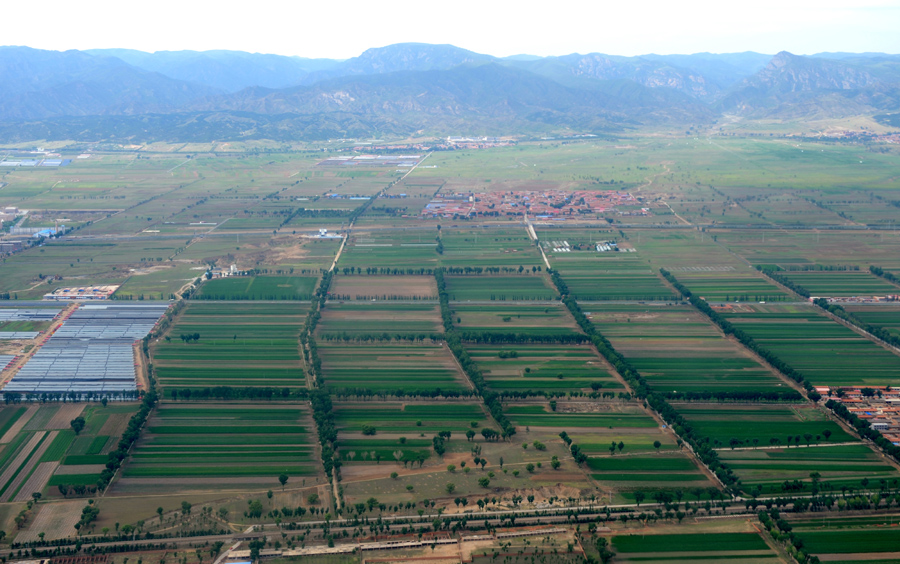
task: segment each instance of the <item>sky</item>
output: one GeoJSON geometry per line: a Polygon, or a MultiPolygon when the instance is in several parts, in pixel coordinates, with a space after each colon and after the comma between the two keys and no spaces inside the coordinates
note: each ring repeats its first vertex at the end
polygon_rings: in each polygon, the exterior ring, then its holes
{"type": "Polygon", "coordinates": [[[615,55],[714,53],[750,51],[772,54],[783,50],[802,55],[828,51],[900,53],[900,0],[756,0],[752,2],[730,2],[726,0],[610,0],[537,2],[533,0],[363,1],[256,0],[252,2],[228,0],[156,0],[147,3],[116,0],[44,0],[40,3],[18,2],[3,7],[2,44],[57,50],[101,48],[127,48],[145,51],[225,49],[315,58],[351,58],[368,48],[404,42],[448,43],[481,53],[504,56],[524,53],[543,56],[596,52],[615,55]]]}

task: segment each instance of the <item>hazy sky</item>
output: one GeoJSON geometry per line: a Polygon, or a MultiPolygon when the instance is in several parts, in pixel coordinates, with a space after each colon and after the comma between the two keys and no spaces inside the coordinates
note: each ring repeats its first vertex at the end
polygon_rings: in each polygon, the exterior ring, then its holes
{"type": "Polygon", "coordinates": [[[786,50],[798,54],[835,51],[900,53],[900,0],[757,0],[750,2],[690,0],[497,1],[493,0],[411,1],[310,1],[156,0],[147,3],[104,0],[44,0],[40,3],[20,2],[4,4],[1,44],[60,50],[117,47],[148,51],[228,49],[309,57],[350,58],[369,48],[404,42],[449,43],[478,52],[499,56],[526,53],[540,55],[598,52],[620,55],[752,51],[771,53],[786,50]]]}

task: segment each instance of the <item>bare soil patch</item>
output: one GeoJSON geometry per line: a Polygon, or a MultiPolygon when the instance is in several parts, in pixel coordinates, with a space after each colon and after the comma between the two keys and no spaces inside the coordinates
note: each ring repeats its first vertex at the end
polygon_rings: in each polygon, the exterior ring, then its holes
{"type": "Polygon", "coordinates": [[[59,465],[58,461],[41,462],[22,487],[13,500],[17,502],[26,501],[32,499],[32,493],[41,492],[44,488],[56,469],[59,465]]]}
{"type": "Polygon", "coordinates": [[[392,296],[433,298],[437,296],[436,280],[431,276],[339,276],[335,277],[331,290],[331,294],[348,295],[353,299],[357,297],[364,297],[388,295],[392,296]]]}
{"type": "Polygon", "coordinates": [[[74,525],[79,521],[85,500],[73,500],[50,503],[39,504],[40,509],[28,528],[17,535],[16,540],[20,542],[30,542],[39,540],[39,533],[45,533],[44,540],[53,540],[68,537],[75,533],[74,525]]]}
{"type": "Polygon", "coordinates": [[[84,409],[85,404],[81,403],[69,404],[63,404],[54,416],[50,420],[45,427],[48,429],[70,429],[71,421],[80,416],[84,409]]]}
{"type": "Polygon", "coordinates": [[[92,474],[99,474],[107,467],[102,464],[94,464],[92,465],[67,465],[61,466],[56,470],[55,475],[69,475],[92,474]]]}
{"type": "Polygon", "coordinates": [[[121,435],[127,427],[128,422],[132,415],[125,413],[119,413],[117,414],[111,414],[106,421],[97,434],[116,437],[121,435]]]}

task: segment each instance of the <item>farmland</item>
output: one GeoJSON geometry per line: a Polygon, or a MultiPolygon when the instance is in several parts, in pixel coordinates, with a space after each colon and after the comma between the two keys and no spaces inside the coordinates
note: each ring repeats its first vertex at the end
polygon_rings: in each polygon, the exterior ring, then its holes
{"type": "Polygon", "coordinates": [[[467,392],[469,388],[452,355],[441,343],[390,343],[351,345],[322,343],[319,347],[325,384],[332,392],[340,394],[383,394],[390,395],[399,390],[411,395],[434,395],[442,391],[457,393],[467,392]]]}
{"type": "MultiPolygon", "coordinates": [[[[860,438],[798,382],[775,372],[775,356],[815,385],[893,387],[900,381],[900,355],[838,322],[757,271],[763,265],[817,294],[840,297],[897,294],[896,286],[865,271],[871,263],[900,273],[895,230],[896,146],[803,140],[819,150],[799,154],[780,138],[715,136],[714,142],[678,132],[530,142],[491,150],[437,151],[407,176],[391,167],[318,167],[325,153],[362,154],[353,140],[229,150],[218,142],[199,147],[159,143],[136,152],[112,151],[60,171],[4,171],[1,204],[36,210],[22,225],[51,225],[50,217],[72,217],[78,231],[0,259],[0,292],[12,305],[66,285],[121,283],[115,299],[174,302],[158,333],[136,347],[136,370],[159,394],[136,441],[104,496],[92,491],[139,403],[40,403],[40,398],[11,396],[0,412],[0,526],[15,543],[70,536],[88,498],[100,508],[99,520],[79,532],[89,538],[108,528],[111,542],[125,543],[123,525],[175,537],[183,533],[281,524],[282,546],[340,544],[384,538],[436,538],[481,535],[485,518],[495,531],[520,530],[525,516],[595,505],[596,515],[581,520],[580,544],[591,555],[597,535],[610,540],[615,562],[780,561],[749,503],[790,497],[818,504],[816,514],[794,514],[789,506],[775,504],[814,554],[888,560],[883,553],[899,550],[888,533],[899,474],[887,450],[860,438]],[[558,221],[529,217],[538,239],[533,241],[523,216],[423,219],[419,212],[436,194],[606,191],[613,189],[640,203],[558,221]],[[763,356],[713,321],[719,313],[772,355],[763,356]],[[664,267],[713,310],[683,299],[659,270],[664,267]],[[14,519],[33,489],[44,495],[20,531],[14,519]],[[306,507],[312,529],[292,528],[288,508],[306,507]],[[196,282],[211,267],[228,271],[231,265],[245,274],[196,282]],[[864,506],[863,497],[873,513],[868,525],[840,510],[864,506]],[[868,162],[850,174],[839,165],[861,152],[868,162]],[[79,414],[87,423],[77,437],[69,423],[79,414]],[[331,276],[329,270],[345,235],[348,239],[331,276]],[[264,508],[257,518],[247,512],[254,500],[264,508]],[[390,516],[409,518],[387,530],[390,516]],[[315,237],[326,227],[334,239],[315,237]]],[[[900,335],[900,310],[892,304],[840,303],[865,322],[900,335]]],[[[526,562],[514,552],[545,541],[523,539],[495,559],[526,562]]],[[[568,531],[557,557],[582,560],[577,548],[564,552],[575,525],[559,524],[568,531]]],[[[888,394],[875,396],[879,419],[891,417],[888,394]]],[[[178,564],[186,554],[178,554],[142,556],[178,564]]],[[[0,330],[47,329],[14,321],[0,330]]],[[[378,556],[403,560],[407,552],[379,551],[378,556]]],[[[16,343],[16,354],[34,344],[16,343]]]]}
{"type": "Polygon", "coordinates": [[[760,275],[749,272],[736,271],[731,268],[726,268],[719,272],[710,272],[702,267],[696,270],[680,269],[672,272],[694,293],[709,301],[768,301],[785,301],[789,299],[789,295],[760,275]]]}
{"type": "Polygon", "coordinates": [[[428,300],[435,299],[437,293],[433,277],[429,275],[411,276],[393,276],[365,275],[361,273],[357,276],[340,275],[335,278],[330,291],[332,299],[356,301],[374,300],[423,299],[428,300]]]}
{"type": "Polygon", "coordinates": [[[537,305],[522,303],[503,305],[474,305],[462,303],[451,303],[451,311],[455,324],[461,332],[507,334],[512,333],[528,336],[572,335],[579,332],[572,318],[561,304],[547,305],[537,305]]]}
{"type": "Polygon", "coordinates": [[[238,277],[220,278],[207,281],[202,286],[196,298],[207,300],[309,300],[315,287],[317,279],[312,277],[262,276],[238,277]]]}
{"type": "Polygon", "coordinates": [[[673,292],[666,287],[639,253],[619,252],[610,252],[598,253],[591,247],[586,250],[550,254],[551,265],[560,272],[565,279],[572,296],[579,300],[593,301],[610,300],[631,300],[664,301],[676,299],[673,292]]]}
{"type": "Polygon", "coordinates": [[[845,309],[866,323],[885,329],[895,336],[900,337],[900,307],[893,305],[888,305],[880,304],[876,306],[858,305],[845,307],[845,309]]]}
{"type": "Polygon", "coordinates": [[[760,535],[754,532],[729,533],[725,532],[705,532],[698,535],[699,531],[694,534],[677,533],[642,535],[617,535],[612,538],[612,546],[618,553],[617,561],[636,562],[649,560],[671,562],[694,562],[700,560],[710,560],[742,563],[776,561],[777,557],[760,535]]]}
{"type": "Polygon", "coordinates": [[[842,562],[863,560],[873,562],[892,562],[900,548],[896,532],[892,526],[897,519],[892,516],[846,517],[829,516],[825,519],[811,519],[804,517],[795,517],[790,520],[791,526],[803,539],[812,554],[842,562]]]}
{"type": "Polygon", "coordinates": [[[528,269],[542,265],[541,255],[521,225],[514,228],[499,228],[486,230],[465,228],[441,231],[441,239],[444,249],[441,259],[441,264],[448,267],[491,268],[513,268],[517,269],[521,266],[528,269]]]}
{"type": "MultiPolygon", "coordinates": [[[[382,460],[403,462],[426,461],[434,455],[432,437],[440,431],[449,431],[461,440],[470,428],[480,434],[481,429],[493,427],[479,404],[451,404],[447,405],[411,404],[378,404],[374,405],[336,404],[336,422],[339,433],[340,458],[349,463],[377,463],[382,460]],[[374,436],[365,436],[364,429],[374,430],[374,436]]],[[[466,440],[450,441],[454,445],[466,445],[466,440]]]]}
{"type": "Polygon", "coordinates": [[[360,302],[358,303],[330,303],[323,312],[323,317],[318,327],[319,335],[326,339],[337,338],[345,339],[358,338],[405,338],[423,335],[435,335],[443,332],[438,306],[431,304],[376,302],[360,302]]]}
{"type": "Polygon", "coordinates": [[[663,393],[700,393],[781,392],[790,390],[778,377],[747,354],[739,345],[725,338],[700,314],[690,307],[675,306],[605,305],[591,304],[589,316],[594,325],[637,368],[652,387],[663,393]]]}
{"type": "Polygon", "coordinates": [[[879,277],[864,271],[789,271],[779,274],[786,277],[794,283],[808,290],[813,296],[836,297],[858,296],[863,297],[882,296],[900,293],[900,288],[879,277]]]}
{"type": "Polygon", "coordinates": [[[816,385],[838,386],[867,385],[889,385],[896,382],[900,374],[900,357],[888,351],[844,326],[830,319],[811,306],[768,306],[754,305],[726,312],[727,319],[751,336],[755,341],[776,355],[816,385]]]}
{"type": "Polygon", "coordinates": [[[564,395],[569,391],[590,391],[595,388],[602,391],[617,392],[623,389],[621,383],[612,375],[601,358],[587,345],[544,345],[540,344],[523,346],[509,345],[500,346],[478,345],[473,344],[465,346],[481,370],[489,387],[496,392],[519,393],[560,393],[564,395]]]}
{"type": "Polygon", "coordinates": [[[542,276],[536,275],[524,275],[520,276],[446,276],[447,288],[451,301],[505,301],[552,300],[558,297],[557,293],[549,286],[549,282],[542,276]]]}
{"type": "Polygon", "coordinates": [[[5,501],[21,501],[30,498],[34,491],[48,497],[63,497],[64,490],[57,487],[79,487],[78,491],[70,491],[74,496],[95,493],[100,475],[106,468],[109,453],[116,450],[120,436],[136,409],[134,405],[65,404],[26,407],[8,406],[0,409],[0,425],[2,448],[0,452],[0,497],[5,501]],[[76,435],[69,422],[77,417],[85,418],[85,427],[76,435]]]}
{"type": "Polygon", "coordinates": [[[843,486],[858,488],[864,482],[898,478],[897,470],[817,410],[803,406],[758,406],[742,409],[732,407],[683,405],[676,407],[698,434],[709,439],[723,461],[740,477],[744,490],[771,495],[803,492],[812,487],[811,474],[818,473],[822,488],[839,489],[843,486]]]}
{"type": "Polygon", "coordinates": [[[167,339],[156,343],[152,354],[160,384],[165,388],[198,389],[219,386],[242,387],[275,387],[295,390],[306,386],[297,339],[308,308],[307,304],[201,303],[191,303],[167,335],[167,339]],[[182,335],[189,336],[198,335],[200,339],[180,339],[182,335]]]}
{"type": "Polygon", "coordinates": [[[304,479],[315,480],[318,473],[315,450],[309,426],[311,422],[305,409],[298,406],[262,406],[226,404],[173,403],[161,408],[148,423],[148,427],[117,487],[127,491],[164,485],[169,488],[192,488],[210,478],[234,484],[277,484],[277,477],[282,473],[297,481],[304,479]]]}

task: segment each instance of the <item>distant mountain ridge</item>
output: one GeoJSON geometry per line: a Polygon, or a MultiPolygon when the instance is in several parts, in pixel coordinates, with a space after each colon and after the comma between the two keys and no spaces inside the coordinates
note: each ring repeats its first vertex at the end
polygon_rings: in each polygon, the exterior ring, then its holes
{"type": "Polygon", "coordinates": [[[43,138],[70,138],[75,133],[83,139],[166,137],[165,127],[178,127],[178,139],[243,137],[305,139],[390,132],[399,135],[425,131],[437,135],[468,129],[505,133],[571,131],[611,131],[648,124],[708,123],[725,113],[752,118],[830,117],[881,113],[900,110],[900,56],[876,53],[825,53],[803,57],[784,52],[771,56],[757,53],[621,56],[594,53],[547,57],[524,55],[499,58],[448,45],[407,43],[369,49],[351,60],[311,59],[234,51],[182,51],[149,53],[124,49],[55,52],[19,47],[0,47],[0,140],[41,133],[43,138]]]}

